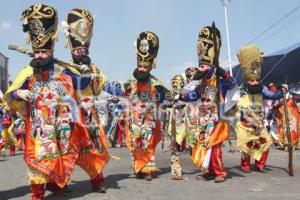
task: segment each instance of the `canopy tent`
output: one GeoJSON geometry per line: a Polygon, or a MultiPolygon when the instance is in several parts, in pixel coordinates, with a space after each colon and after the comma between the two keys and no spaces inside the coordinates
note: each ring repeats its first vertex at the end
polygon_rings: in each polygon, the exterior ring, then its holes
{"type": "MultiPolygon", "coordinates": [[[[268,55],[264,56],[264,60],[262,66],[262,83],[266,85],[272,82],[278,85],[284,83],[290,84],[294,84],[300,81],[300,41],[288,47],[274,52],[268,55]]],[[[240,86],[243,82],[242,73],[240,67],[240,65],[236,65],[233,69],[233,75],[237,81],[240,86]]]]}

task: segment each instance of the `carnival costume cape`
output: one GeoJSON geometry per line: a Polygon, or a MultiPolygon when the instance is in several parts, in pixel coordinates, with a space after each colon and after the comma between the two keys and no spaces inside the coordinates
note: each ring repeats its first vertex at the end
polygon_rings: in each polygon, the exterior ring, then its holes
{"type": "MultiPolygon", "coordinates": [[[[85,127],[75,96],[74,88],[71,77],[63,73],[64,68],[54,63],[53,71],[47,71],[49,78],[41,80],[44,72],[40,71],[35,74],[36,69],[30,66],[23,68],[10,88],[9,88],[4,97],[5,107],[14,112],[19,112],[26,117],[25,134],[25,144],[24,159],[27,165],[32,169],[45,174],[60,187],[64,187],[70,177],[71,172],[74,170],[75,164],[80,151],[84,148],[91,145],[88,138],[88,133],[85,127]],[[29,102],[13,99],[13,92],[19,89],[27,89],[32,92],[32,97],[29,102]]],[[[40,181],[38,175],[31,184],[42,184],[42,178],[40,181]]]]}
{"type": "Polygon", "coordinates": [[[161,123],[159,119],[157,119],[157,111],[159,103],[157,100],[152,102],[141,102],[138,98],[134,98],[135,95],[150,92],[151,98],[156,98],[159,93],[158,88],[162,91],[167,91],[166,87],[156,78],[154,76],[150,76],[149,82],[138,82],[134,77],[130,77],[128,81],[124,85],[130,86],[131,90],[129,99],[130,99],[132,105],[133,112],[128,118],[126,126],[126,142],[127,146],[132,154],[133,158],[133,166],[136,173],[141,172],[145,173],[149,173],[154,172],[159,170],[156,166],[148,165],[155,152],[155,148],[161,139],[161,123]],[[143,115],[142,123],[138,123],[139,115],[143,115]],[[148,110],[145,112],[143,111],[148,110]]]}
{"type": "Polygon", "coordinates": [[[263,103],[263,96],[260,94],[250,95],[248,94],[243,96],[237,105],[238,110],[237,115],[236,131],[237,133],[237,146],[245,153],[251,156],[256,160],[260,160],[263,153],[267,151],[272,143],[271,135],[267,131],[263,123],[264,111],[262,101],[263,103]]]}
{"type": "MultiPolygon", "coordinates": [[[[95,64],[91,64],[89,76],[91,75],[92,79],[89,85],[82,90],[75,92],[76,98],[78,102],[81,106],[81,113],[84,119],[84,123],[86,124],[92,146],[86,148],[81,152],[76,164],[83,165],[85,169],[96,169],[96,171],[92,170],[89,170],[90,175],[92,178],[97,176],[98,174],[102,172],[104,168],[107,164],[110,159],[110,156],[108,150],[109,147],[107,141],[105,130],[103,125],[101,122],[99,112],[96,105],[96,99],[100,94],[105,84],[106,79],[103,73],[99,70],[95,64]]],[[[71,68],[71,72],[79,75],[83,77],[86,75],[81,73],[73,68],[71,68]]]]}
{"type": "MultiPolygon", "coordinates": [[[[195,136],[194,142],[195,141],[192,151],[192,159],[196,167],[200,168],[207,169],[209,164],[211,148],[216,145],[221,144],[229,138],[229,125],[227,121],[219,119],[217,111],[217,105],[215,105],[215,109],[213,109],[207,113],[203,110],[201,112],[201,102],[198,116],[196,111],[194,114],[198,121],[196,125],[194,120],[189,120],[188,126],[191,126],[191,129],[187,128],[189,132],[194,132],[195,136]],[[205,132],[205,138],[199,139],[197,134],[205,132]],[[204,115],[201,118],[199,114],[204,115]],[[207,121],[204,120],[208,117],[207,121]],[[203,119],[203,125],[202,121],[203,119]]],[[[216,88],[217,81],[214,76],[202,83],[202,88],[216,88]]],[[[224,97],[220,92],[220,103],[224,103],[224,97]]],[[[189,119],[193,119],[193,112],[189,112],[189,119]]],[[[191,103],[188,104],[191,106],[191,103]]]]}

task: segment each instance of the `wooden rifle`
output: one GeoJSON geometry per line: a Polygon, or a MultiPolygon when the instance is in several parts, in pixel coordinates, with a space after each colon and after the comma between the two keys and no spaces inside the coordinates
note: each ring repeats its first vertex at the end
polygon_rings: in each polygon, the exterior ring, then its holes
{"type": "MultiPolygon", "coordinates": [[[[62,60],[55,58],[53,58],[53,61],[61,66],[66,68],[71,67],[76,69],[80,71],[82,71],[82,69],[83,69],[81,65],[78,65],[74,63],[62,61],[62,60]]],[[[31,57],[34,57],[34,53],[28,50],[27,48],[16,45],[9,45],[8,49],[10,50],[14,50],[21,53],[25,54],[31,57]]]]}
{"type": "Polygon", "coordinates": [[[284,112],[286,127],[286,131],[288,142],[288,151],[289,155],[288,170],[289,175],[292,176],[294,175],[293,170],[293,149],[291,139],[291,133],[289,123],[290,125],[289,121],[288,110],[287,106],[286,95],[287,91],[286,88],[282,88],[281,91],[283,95],[283,102],[284,112]]]}

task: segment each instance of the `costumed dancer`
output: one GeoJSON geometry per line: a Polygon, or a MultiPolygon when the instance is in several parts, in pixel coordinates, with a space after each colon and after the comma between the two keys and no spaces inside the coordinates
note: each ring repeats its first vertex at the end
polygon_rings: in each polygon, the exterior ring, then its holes
{"type": "Polygon", "coordinates": [[[15,156],[15,151],[17,143],[17,140],[13,132],[14,122],[12,115],[2,104],[2,107],[0,111],[2,116],[1,119],[2,130],[1,132],[2,142],[1,147],[0,149],[4,148],[5,149],[9,148],[10,152],[10,156],[15,156]]]}
{"type": "Polygon", "coordinates": [[[53,58],[54,46],[58,31],[57,20],[57,12],[54,8],[44,4],[34,4],[24,11],[22,15],[23,25],[23,31],[28,34],[28,41],[31,42],[33,51],[33,58],[30,63],[19,74],[6,93],[3,99],[6,107],[12,112],[17,112],[26,117],[25,126],[25,144],[24,159],[28,167],[28,176],[33,200],[39,200],[44,198],[45,190],[45,184],[51,186],[53,184],[61,188],[65,186],[75,166],[75,163],[81,150],[90,145],[88,138],[88,133],[83,122],[81,114],[75,98],[74,90],[85,86],[90,82],[91,78],[87,78],[79,83],[78,77],[72,77],[65,74],[65,68],[55,62],[53,58]]]}
{"type": "MultiPolygon", "coordinates": [[[[181,91],[181,93],[186,93],[186,91],[194,90],[195,89],[194,84],[198,85],[198,82],[200,79],[201,74],[198,68],[192,65],[193,66],[188,66],[185,70],[184,74],[185,84],[184,88],[181,91]]],[[[191,126],[186,126],[187,130],[187,134],[186,139],[187,139],[188,147],[189,150],[191,155],[192,155],[192,149],[194,145],[195,137],[195,132],[196,130],[191,126]]],[[[186,102],[186,112],[192,108],[196,107],[197,101],[193,101],[189,102],[186,102]]],[[[187,112],[187,117],[189,116],[187,112]]]]}
{"type": "Polygon", "coordinates": [[[147,31],[140,33],[136,41],[137,63],[137,68],[134,70],[133,75],[124,85],[125,91],[129,97],[130,105],[130,115],[126,121],[126,143],[132,155],[133,167],[137,177],[143,176],[147,180],[152,180],[152,173],[159,171],[156,165],[154,155],[156,147],[161,138],[161,122],[158,118],[158,109],[164,98],[167,90],[158,79],[153,76],[150,72],[155,66],[159,45],[159,38],[152,32],[147,31]]]}
{"type": "Polygon", "coordinates": [[[184,102],[178,101],[180,93],[184,86],[184,80],[183,76],[179,75],[175,75],[171,80],[172,89],[172,93],[171,93],[173,98],[170,102],[170,106],[167,110],[168,130],[171,140],[171,168],[172,180],[182,180],[183,178],[181,165],[180,160],[176,152],[178,151],[182,151],[185,149],[187,132],[186,125],[187,125],[186,120],[186,106],[184,102]]]}
{"type": "Polygon", "coordinates": [[[227,140],[229,136],[229,123],[225,120],[221,119],[223,109],[222,106],[227,91],[232,89],[236,86],[236,82],[230,75],[230,74],[218,66],[218,58],[221,45],[221,36],[219,31],[216,27],[206,26],[200,31],[197,45],[199,61],[199,66],[198,71],[195,71],[194,80],[187,85],[185,87],[180,98],[184,101],[194,101],[193,105],[188,103],[187,107],[188,123],[187,121],[188,132],[194,134],[194,145],[192,151],[192,159],[196,167],[203,171],[203,176],[206,180],[214,177],[215,182],[224,182],[227,174],[223,164],[222,155],[222,143],[227,140]],[[191,90],[188,92],[185,90],[191,90]]]}
{"type": "Polygon", "coordinates": [[[108,114],[107,135],[108,138],[112,147],[122,147],[123,145],[123,140],[125,137],[125,128],[124,113],[125,109],[124,100],[122,97],[124,93],[121,85],[118,81],[114,81],[112,82],[107,82],[104,88],[104,90],[110,94],[111,94],[108,99],[107,97],[108,114]]]}
{"type": "Polygon", "coordinates": [[[110,158],[106,136],[104,127],[100,120],[99,110],[97,109],[96,102],[96,98],[102,91],[106,81],[103,73],[99,70],[95,64],[91,63],[91,60],[89,56],[89,49],[93,32],[94,19],[90,11],[80,8],[73,8],[68,14],[65,22],[62,23],[67,40],[67,44],[71,51],[73,63],[86,67],[81,71],[74,69],[68,71],[68,74],[72,75],[77,74],[83,78],[92,77],[92,79],[88,85],[82,90],[76,91],[76,97],[81,109],[85,124],[86,124],[92,146],[83,150],[78,157],[76,164],[86,171],[90,178],[92,189],[97,192],[104,193],[106,190],[104,183],[103,169],[107,164],[110,158]]]}
{"type": "Polygon", "coordinates": [[[237,146],[242,150],[241,161],[241,170],[246,173],[250,173],[250,157],[254,158],[255,162],[255,168],[260,172],[265,172],[265,166],[268,156],[269,148],[272,143],[272,139],[268,131],[264,125],[264,118],[265,112],[263,102],[264,99],[276,100],[282,98],[280,92],[273,93],[266,87],[261,84],[261,65],[263,61],[262,52],[254,45],[250,44],[241,48],[237,54],[246,84],[245,93],[241,98],[237,104],[237,109],[236,116],[237,120],[235,129],[237,136],[237,146]]]}
{"type": "MultiPolygon", "coordinates": [[[[176,102],[175,112],[176,130],[176,143],[176,147],[177,151],[181,151],[185,150],[186,146],[186,138],[187,134],[186,127],[186,106],[184,102],[179,101],[180,102],[176,102]]],[[[175,75],[171,80],[172,90],[172,95],[174,99],[178,101],[181,90],[183,89],[185,83],[184,80],[183,76],[179,75],[175,75]]],[[[171,127],[169,124],[168,128],[170,129],[168,131],[170,135],[171,133],[171,127]]],[[[172,118],[169,114],[169,121],[170,123],[172,118]]]]}
{"type": "MultiPolygon", "coordinates": [[[[115,112],[119,119],[117,123],[116,136],[116,143],[117,141],[116,147],[122,147],[124,144],[126,136],[125,129],[125,122],[126,124],[124,117],[124,113],[123,113],[125,106],[122,101],[120,102],[118,102],[115,106],[115,112]]],[[[122,91],[122,94],[121,94],[116,95],[121,97],[124,93],[122,90],[122,87],[120,83],[116,81],[114,81],[113,84],[121,91],[122,91]]]]}

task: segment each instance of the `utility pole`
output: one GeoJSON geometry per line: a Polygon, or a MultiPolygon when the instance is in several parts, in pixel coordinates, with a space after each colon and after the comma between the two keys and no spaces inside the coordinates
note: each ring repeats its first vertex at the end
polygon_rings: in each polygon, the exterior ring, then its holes
{"type": "Polygon", "coordinates": [[[232,72],[232,62],[231,55],[230,40],[229,33],[228,22],[227,11],[227,7],[229,4],[229,0],[221,0],[223,4],[224,8],[225,22],[226,29],[227,43],[228,59],[230,71],[230,75],[232,76],[233,75],[232,72]]]}

